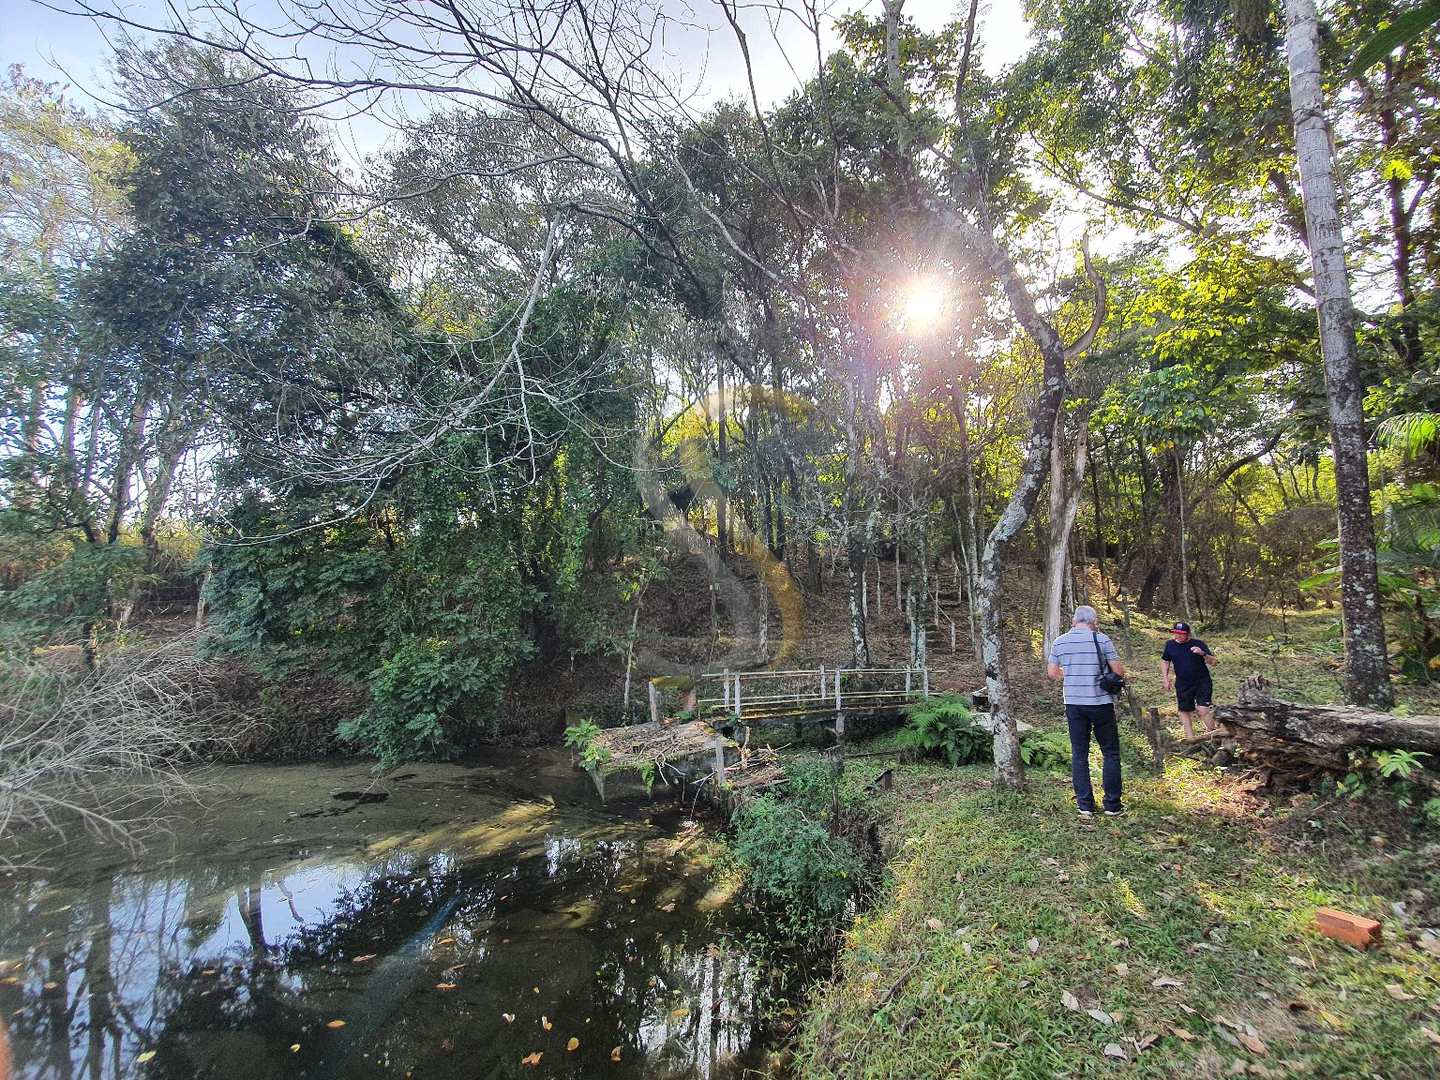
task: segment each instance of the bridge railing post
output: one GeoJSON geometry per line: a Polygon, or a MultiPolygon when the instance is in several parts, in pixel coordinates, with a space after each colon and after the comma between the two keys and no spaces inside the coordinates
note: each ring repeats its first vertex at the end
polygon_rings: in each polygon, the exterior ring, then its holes
{"type": "Polygon", "coordinates": [[[725,669],[722,678],[722,691],[724,708],[728,713],[730,704],[730,674],[729,669],[725,669]]]}
{"type": "Polygon", "coordinates": [[[734,692],[733,699],[734,711],[737,716],[741,714],[742,708],[741,679],[738,673],[734,676],[734,692]]]}

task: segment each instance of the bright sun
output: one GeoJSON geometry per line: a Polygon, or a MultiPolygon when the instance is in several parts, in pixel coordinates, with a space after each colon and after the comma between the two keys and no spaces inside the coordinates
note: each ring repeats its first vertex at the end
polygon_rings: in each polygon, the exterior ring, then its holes
{"type": "Polygon", "coordinates": [[[941,281],[930,276],[917,276],[904,286],[901,296],[901,312],[904,329],[911,333],[926,333],[934,329],[941,321],[947,303],[947,293],[941,281]]]}

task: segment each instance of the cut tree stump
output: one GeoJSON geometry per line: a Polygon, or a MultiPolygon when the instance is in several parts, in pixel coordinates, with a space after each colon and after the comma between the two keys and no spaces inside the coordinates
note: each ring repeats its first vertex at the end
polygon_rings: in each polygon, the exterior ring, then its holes
{"type": "Polygon", "coordinates": [[[1337,770],[1346,768],[1350,751],[1357,749],[1402,749],[1433,754],[1440,758],[1440,716],[1399,716],[1346,706],[1321,706],[1291,703],[1274,698],[1264,678],[1253,675],[1242,687],[1237,704],[1218,707],[1215,715],[1226,736],[1250,754],[1281,766],[1310,765],[1337,770]]]}

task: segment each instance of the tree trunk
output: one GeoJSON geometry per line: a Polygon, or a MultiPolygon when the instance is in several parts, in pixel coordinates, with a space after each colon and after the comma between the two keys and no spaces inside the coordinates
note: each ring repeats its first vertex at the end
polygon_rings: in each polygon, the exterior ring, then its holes
{"type": "Polygon", "coordinates": [[[1388,710],[1394,702],[1379,594],[1360,373],[1328,126],[1325,117],[1320,74],[1320,39],[1315,0],[1286,0],[1287,42],[1292,112],[1312,265],[1329,410],[1336,482],[1346,661],[1346,691],[1349,702],[1388,710]]]}
{"type": "Polygon", "coordinates": [[[1268,685],[1259,677],[1251,677],[1240,691],[1238,704],[1218,707],[1215,717],[1228,735],[1243,747],[1275,763],[1315,765],[1339,770],[1348,768],[1350,751],[1357,749],[1398,749],[1440,755],[1440,715],[1401,716],[1354,707],[1317,706],[1280,701],[1270,696],[1268,685]]]}
{"type": "Polygon", "coordinates": [[[990,233],[951,213],[941,218],[961,243],[980,259],[986,271],[1000,283],[1016,317],[1036,345],[1043,359],[1042,382],[1033,408],[1031,429],[1017,485],[999,519],[990,531],[978,564],[981,648],[994,731],[993,740],[997,787],[1014,789],[1023,785],[1024,773],[1015,716],[1011,710],[1003,634],[1003,568],[1008,548],[1030,519],[1046,477],[1055,425],[1064,397],[1066,351],[1055,329],[1041,316],[1017,268],[990,233]]]}
{"type": "Polygon", "coordinates": [[[1067,471],[1063,459],[1063,446],[1058,431],[1052,443],[1050,458],[1050,528],[1045,597],[1044,654],[1048,655],[1050,643],[1062,632],[1061,598],[1066,578],[1070,538],[1078,511],[1088,460],[1088,423],[1082,416],[1077,434],[1072,471],[1067,471]]]}

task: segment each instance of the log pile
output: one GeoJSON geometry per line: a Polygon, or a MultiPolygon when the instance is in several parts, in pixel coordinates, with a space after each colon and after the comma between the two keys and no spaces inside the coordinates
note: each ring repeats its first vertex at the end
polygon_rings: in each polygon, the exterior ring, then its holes
{"type": "Polygon", "coordinates": [[[1242,686],[1237,704],[1217,707],[1215,716],[1227,740],[1232,740],[1237,748],[1273,767],[1314,767],[1344,771],[1352,750],[1399,749],[1430,753],[1440,760],[1440,716],[1401,716],[1345,706],[1321,706],[1291,703],[1275,698],[1264,678],[1253,676],[1242,686]]]}

